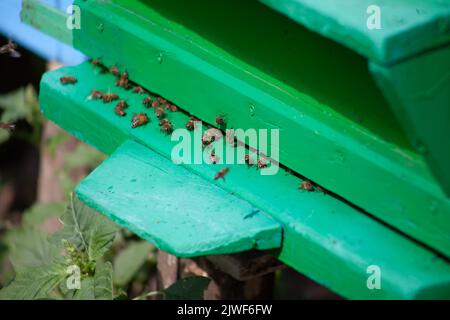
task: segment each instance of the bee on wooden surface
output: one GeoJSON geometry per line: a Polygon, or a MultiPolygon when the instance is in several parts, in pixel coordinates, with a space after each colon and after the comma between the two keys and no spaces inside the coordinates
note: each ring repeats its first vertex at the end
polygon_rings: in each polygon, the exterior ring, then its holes
{"type": "Polygon", "coordinates": [[[111,102],[119,99],[118,95],[114,93],[105,93],[104,95],[103,93],[102,99],[104,103],[109,103],[111,102]]]}
{"type": "Polygon", "coordinates": [[[172,112],[176,112],[178,111],[178,107],[176,105],[172,104],[167,104],[166,106],[168,110],[172,112]]]}
{"type": "Polygon", "coordinates": [[[155,110],[155,114],[157,117],[157,118],[161,119],[165,117],[165,112],[163,108],[161,107],[157,107],[155,110]]]}
{"type": "Polygon", "coordinates": [[[140,113],[135,115],[134,115],[132,119],[132,128],[134,128],[145,125],[149,122],[149,117],[144,113],[140,113]]]}
{"type": "Polygon", "coordinates": [[[20,58],[21,56],[21,54],[17,51],[18,45],[10,40],[9,41],[7,44],[0,47],[0,54],[8,54],[13,58],[20,58]]]}
{"type": "Polygon", "coordinates": [[[91,93],[88,97],[89,100],[93,100],[102,99],[103,97],[103,93],[101,91],[94,89],[91,92],[91,93]]]}
{"type": "Polygon", "coordinates": [[[119,79],[116,82],[116,86],[121,87],[125,89],[128,89],[129,87],[129,77],[127,72],[123,72],[119,79]]]}
{"type": "Polygon", "coordinates": [[[6,130],[11,132],[12,131],[15,129],[16,125],[12,123],[4,123],[0,122],[0,129],[6,130]]]}
{"type": "Polygon", "coordinates": [[[102,63],[100,59],[93,59],[92,61],[91,59],[91,64],[95,66],[100,66],[98,67],[102,66],[102,63]]]}
{"type": "Polygon", "coordinates": [[[215,175],[214,180],[223,179],[225,182],[225,176],[229,171],[231,169],[227,168],[224,168],[222,169],[215,175]]]}
{"type": "Polygon", "coordinates": [[[140,86],[138,86],[134,88],[133,93],[142,94],[143,94],[147,92],[140,86]]]}
{"type": "Polygon", "coordinates": [[[125,116],[126,114],[126,112],[124,111],[128,106],[127,102],[124,100],[120,100],[117,104],[114,110],[117,115],[121,116],[125,116]]]}
{"type": "Polygon", "coordinates": [[[314,186],[312,182],[308,180],[304,180],[306,181],[303,181],[299,187],[302,190],[308,191],[312,191],[314,190],[314,186]]]}
{"type": "Polygon", "coordinates": [[[215,136],[213,135],[208,131],[203,135],[202,139],[202,143],[203,147],[205,147],[209,145],[215,141],[215,136]]]}
{"type": "Polygon", "coordinates": [[[253,166],[254,163],[252,161],[250,157],[250,155],[245,155],[244,157],[244,161],[247,166],[253,166]]]}
{"type": "Polygon", "coordinates": [[[209,157],[209,159],[212,164],[216,164],[219,160],[219,157],[214,153],[216,152],[212,151],[209,157]]]}
{"type": "Polygon", "coordinates": [[[223,114],[216,117],[215,122],[219,127],[225,126],[226,125],[225,118],[224,120],[225,115],[223,114]]]}
{"type": "Polygon", "coordinates": [[[65,85],[69,84],[73,84],[77,83],[78,80],[75,77],[71,76],[64,76],[60,78],[60,82],[65,85]]]}
{"type": "Polygon", "coordinates": [[[169,134],[173,132],[173,126],[171,122],[167,119],[163,119],[159,121],[160,130],[166,134],[169,134]]]}
{"type": "Polygon", "coordinates": [[[267,168],[267,164],[265,160],[263,158],[259,158],[257,161],[257,165],[258,169],[262,169],[267,168]]]}
{"type": "Polygon", "coordinates": [[[120,72],[117,66],[115,65],[114,65],[110,67],[109,70],[110,73],[115,76],[118,77],[120,76],[120,72]]]}
{"type": "Polygon", "coordinates": [[[152,105],[152,101],[151,97],[145,97],[147,98],[143,99],[143,103],[142,101],[143,105],[147,108],[150,108],[152,105]]]}
{"type": "Polygon", "coordinates": [[[195,129],[195,122],[199,120],[194,117],[190,117],[190,118],[186,124],[186,126],[187,130],[192,131],[195,129]]]}

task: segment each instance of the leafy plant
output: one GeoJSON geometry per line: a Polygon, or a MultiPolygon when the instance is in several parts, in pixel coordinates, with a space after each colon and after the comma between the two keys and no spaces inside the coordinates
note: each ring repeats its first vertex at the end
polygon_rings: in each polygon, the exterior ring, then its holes
{"type": "MultiPolygon", "coordinates": [[[[22,227],[8,231],[5,237],[10,260],[16,273],[15,277],[7,286],[0,290],[0,299],[126,299],[126,294],[124,289],[136,276],[154,250],[153,245],[141,240],[125,241],[124,232],[108,219],[82,203],[76,197],[72,196],[65,212],[61,215],[62,203],[36,205],[24,214],[22,227]],[[41,226],[50,218],[60,217],[62,228],[50,235],[42,230],[41,226]],[[112,256],[113,264],[106,258],[114,251],[113,242],[121,248],[112,256]]],[[[193,277],[181,280],[165,290],[140,294],[135,300],[144,299],[153,296],[161,296],[167,299],[201,299],[210,280],[206,277],[193,277]]]]}

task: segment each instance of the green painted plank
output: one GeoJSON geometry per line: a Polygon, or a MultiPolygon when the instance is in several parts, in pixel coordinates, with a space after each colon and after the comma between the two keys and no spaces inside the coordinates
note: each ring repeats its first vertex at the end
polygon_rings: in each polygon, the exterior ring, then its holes
{"type": "Polygon", "coordinates": [[[423,153],[435,175],[448,195],[450,196],[450,145],[447,141],[450,134],[450,46],[448,46],[391,67],[385,67],[374,63],[370,63],[371,70],[377,79],[381,88],[390,101],[393,109],[418,150],[423,153]]]}
{"type": "Polygon", "coordinates": [[[348,0],[344,1],[332,0],[260,0],[265,4],[324,36],[332,39],[349,47],[370,59],[382,64],[391,64],[428,50],[450,42],[450,6],[448,0],[348,0]],[[381,16],[381,29],[368,29],[367,24],[368,15],[367,10],[370,5],[375,5],[380,8],[381,16]]]}
{"type": "MultiPolygon", "coordinates": [[[[165,96],[207,122],[213,123],[216,116],[223,113],[227,115],[228,125],[232,128],[280,128],[281,163],[330,190],[413,237],[450,256],[450,202],[432,176],[422,158],[403,146],[400,127],[396,127],[389,114],[389,108],[376,92],[376,85],[371,78],[364,60],[338,46],[316,40],[294,23],[289,24],[286,19],[256,1],[249,1],[242,9],[246,13],[253,9],[263,16],[262,22],[280,27],[276,33],[266,33],[270,44],[288,27],[289,34],[297,32],[299,37],[304,36],[308,42],[295,42],[300,47],[291,47],[275,60],[270,47],[251,50],[262,41],[252,41],[250,46],[244,45],[252,39],[247,33],[242,39],[238,33],[227,39],[228,31],[213,30],[231,42],[221,42],[209,34],[209,41],[200,37],[214,19],[225,18],[233,12],[235,19],[224,20],[249,26],[246,14],[243,19],[222,2],[198,1],[189,4],[178,1],[156,1],[148,2],[116,0],[109,3],[93,1],[76,3],[82,7],[82,29],[74,33],[74,43],[77,48],[93,57],[101,57],[107,65],[117,64],[126,69],[135,81],[165,96]],[[294,88],[271,76],[258,69],[262,66],[273,64],[283,69],[279,77],[296,77],[306,81],[314,90],[299,86],[294,88]],[[366,116],[362,124],[345,117],[332,110],[346,105],[347,101],[366,116]],[[303,61],[304,70],[290,65],[292,59],[282,58],[292,50],[308,58],[303,61]],[[205,6],[209,4],[208,17],[190,16],[178,24],[184,13],[199,12],[191,6],[205,6]],[[252,66],[253,60],[240,60],[238,55],[244,52],[247,59],[259,58],[259,54],[265,53],[258,68],[252,66]],[[322,67],[321,72],[328,74],[327,67],[335,71],[329,79],[315,76],[314,69],[322,67]],[[337,61],[326,62],[330,51],[338,59],[343,59],[343,69],[336,70],[337,61]],[[338,99],[336,94],[346,92],[355,100],[338,99]],[[370,116],[376,118],[372,132],[364,128],[370,122],[370,116]],[[312,65],[309,59],[324,57],[319,64],[312,65]],[[226,53],[236,46],[242,48],[241,52],[226,53]],[[327,96],[328,89],[336,87],[336,92],[327,96]],[[195,25],[206,18],[206,25],[195,25]],[[177,8],[176,15],[167,18],[177,8]],[[153,10],[151,6],[155,6],[161,14],[153,10]],[[220,48],[210,41],[218,41],[220,48]],[[289,61],[284,65],[275,61],[289,61]]],[[[236,1],[226,1],[231,4],[238,5],[236,1]]]]}
{"type": "MultiPolygon", "coordinates": [[[[283,170],[272,176],[262,176],[259,172],[244,165],[232,165],[225,181],[214,181],[213,177],[224,165],[201,164],[184,167],[268,213],[283,226],[283,241],[281,250],[275,253],[278,258],[309,277],[348,298],[375,299],[450,298],[450,264],[433,253],[345,203],[329,195],[318,192],[303,192],[297,189],[302,180],[283,170]],[[379,265],[382,271],[381,290],[369,290],[366,285],[369,265],[379,265]]],[[[46,116],[77,137],[110,155],[128,139],[135,140],[169,159],[175,142],[160,132],[156,119],[151,114],[152,120],[147,126],[131,129],[130,123],[133,113],[142,112],[142,96],[115,87],[112,75],[94,72],[92,66],[84,64],[75,67],[66,67],[46,74],[41,83],[40,106],[46,116]],[[113,106],[86,99],[93,88],[106,91],[110,89],[129,102],[129,114],[123,118],[116,116],[113,111],[113,106]],[[80,81],[74,86],[62,86],[59,82],[60,77],[69,74],[76,76],[80,81]]],[[[168,114],[176,129],[184,127],[189,117],[180,112],[168,114]]]]}
{"type": "Polygon", "coordinates": [[[68,14],[44,3],[38,0],[22,0],[21,20],[39,30],[69,45],[72,45],[72,31],[67,26],[68,14]]]}
{"type": "Polygon", "coordinates": [[[246,202],[182,167],[174,165],[169,159],[163,157],[136,142],[128,141],[121,146],[102,164],[92,173],[80,183],[76,190],[78,197],[90,206],[106,215],[124,227],[129,229],[141,237],[153,243],[160,249],[181,257],[189,257],[212,254],[229,254],[254,249],[271,249],[281,247],[281,226],[265,213],[246,202]]]}

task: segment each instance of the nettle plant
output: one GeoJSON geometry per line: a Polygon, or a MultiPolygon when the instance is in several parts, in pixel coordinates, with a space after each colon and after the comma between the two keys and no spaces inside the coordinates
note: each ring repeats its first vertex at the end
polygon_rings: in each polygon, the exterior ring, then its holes
{"type": "MultiPolygon", "coordinates": [[[[63,226],[53,234],[46,233],[38,226],[48,219],[59,217],[58,211],[63,210],[63,204],[37,205],[31,211],[24,214],[21,228],[11,230],[6,235],[4,241],[9,248],[9,258],[16,274],[8,285],[0,290],[0,299],[71,299],[88,300],[95,299],[108,300],[128,298],[122,288],[128,284],[155,249],[152,245],[145,241],[133,241],[117,254],[110,253],[115,237],[120,235],[120,228],[107,218],[82,203],[76,197],[72,196],[65,212],[60,218],[63,226]]],[[[136,300],[145,299],[151,296],[160,296],[166,299],[202,299],[204,291],[208,285],[210,280],[204,277],[189,277],[181,280],[163,291],[146,292],[134,298],[136,300]]]]}

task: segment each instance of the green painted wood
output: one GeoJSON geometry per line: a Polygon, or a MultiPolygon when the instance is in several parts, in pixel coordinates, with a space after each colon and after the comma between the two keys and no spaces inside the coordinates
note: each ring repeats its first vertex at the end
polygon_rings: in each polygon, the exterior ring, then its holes
{"type": "Polygon", "coordinates": [[[370,59],[382,64],[391,64],[428,50],[450,42],[450,6],[447,0],[348,0],[344,1],[332,0],[260,0],[265,4],[326,37],[330,38],[349,47],[370,59]],[[381,11],[381,30],[370,30],[367,26],[368,17],[367,10],[370,5],[378,5],[381,11]]]}
{"type": "Polygon", "coordinates": [[[43,32],[58,39],[63,42],[69,45],[72,45],[72,31],[67,26],[67,22],[69,15],[66,13],[61,11],[38,0],[22,0],[21,20],[26,23],[43,32]]]}
{"type": "Polygon", "coordinates": [[[102,164],[78,185],[76,192],[80,199],[93,208],[105,214],[117,223],[156,245],[160,249],[180,257],[189,257],[213,254],[229,254],[254,249],[271,249],[281,247],[281,226],[266,214],[243,200],[225,191],[217,186],[182,167],[174,165],[169,159],[163,157],[136,142],[128,141],[121,146],[102,164]]]}
{"type": "Polygon", "coordinates": [[[378,80],[380,87],[391,102],[392,107],[417,149],[424,155],[435,175],[448,195],[450,196],[450,145],[447,141],[450,134],[450,45],[444,48],[430,52],[414,59],[406,61],[391,67],[385,67],[372,62],[370,66],[372,72],[378,80]]]}
{"type": "Polygon", "coordinates": [[[256,1],[248,1],[244,7],[240,1],[198,1],[191,3],[180,1],[133,1],[115,0],[108,3],[95,1],[77,2],[82,9],[82,29],[74,32],[74,46],[92,57],[100,57],[107,65],[118,64],[121,69],[126,69],[134,80],[174,101],[205,121],[212,123],[217,115],[226,113],[229,127],[236,128],[280,128],[280,161],[288,167],[316,182],[413,237],[450,256],[450,202],[430,173],[422,157],[411,151],[399,125],[368,71],[365,59],[329,40],[317,38],[314,34],[256,1]],[[265,42],[255,36],[266,25],[274,26],[265,32],[265,42]],[[286,51],[270,50],[282,44],[290,43],[286,51]],[[233,23],[233,29],[220,27],[224,22],[233,23]],[[261,19],[253,19],[250,25],[248,17],[251,12],[261,19]],[[335,59],[328,60],[330,51],[335,59]],[[305,41],[288,41],[293,39],[302,39],[305,41]],[[200,12],[209,12],[199,16],[200,12]]]}
{"type": "MultiPolygon", "coordinates": [[[[183,166],[188,170],[206,179],[268,213],[283,226],[283,241],[281,250],[273,252],[279,259],[320,283],[348,298],[377,299],[450,298],[450,264],[428,250],[347,204],[329,195],[318,192],[303,192],[297,189],[302,180],[281,169],[276,176],[262,176],[259,172],[244,165],[232,165],[225,181],[216,181],[212,178],[224,165],[199,164],[183,166]],[[382,290],[368,290],[366,284],[368,275],[366,271],[369,265],[379,265],[382,272],[382,290]]],[[[47,117],[82,140],[110,155],[127,140],[135,140],[168,159],[175,143],[170,137],[161,133],[153,115],[152,120],[147,126],[131,129],[130,123],[133,113],[143,112],[142,96],[114,87],[114,79],[111,75],[100,73],[87,63],[74,67],[67,67],[47,73],[42,80],[40,95],[40,108],[47,117]],[[116,116],[113,111],[113,105],[106,105],[101,102],[85,99],[93,88],[106,91],[111,89],[129,102],[129,114],[123,118],[116,116]],[[69,74],[76,76],[80,81],[74,86],[62,86],[59,81],[60,77],[69,74]]],[[[176,129],[183,127],[189,117],[181,112],[168,114],[176,129]]]]}

